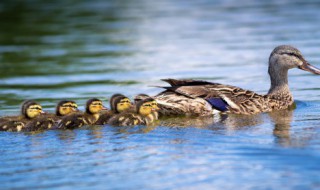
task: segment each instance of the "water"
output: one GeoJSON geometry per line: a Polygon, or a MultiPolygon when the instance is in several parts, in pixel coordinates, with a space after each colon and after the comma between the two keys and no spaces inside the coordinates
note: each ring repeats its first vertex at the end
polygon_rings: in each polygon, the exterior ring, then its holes
{"type": "MultiPolygon", "coordinates": [[[[139,93],[156,94],[162,90],[149,86],[164,85],[160,78],[195,78],[230,84],[253,90],[260,93],[266,93],[269,87],[267,68],[268,57],[275,46],[282,44],[290,44],[298,47],[309,62],[319,67],[320,55],[319,2],[302,0],[288,1],[211,1],[205,0],[192,2],[178,1],[105,1],[99,0],[85,1],[42,1],[38,0],[20,1],[1,0],[0,8],[0,115],[15,115],[23,99],[35,99],[42,104],[47,111],[53,111],[56,101],[65,98],[74,99],[81,107],[89,97],[100,97],[107,106],[109,97],[115,93],[123,93],[131,97],[139,93]]],[[[21,133],[1,132],[0,182],[3,189],[185,189],[320,189],[320,183],[320,127],[320,98],[319,77],[296,69],[289,72],[290,87],[297,103],[297,109],[253,116],[228,116],[200,119],[175,119],[164,121],[157,126],[150,127],[138,126],[133,128],[91,127],[70,131],[49,131],[38,133],[21,133]]]]}

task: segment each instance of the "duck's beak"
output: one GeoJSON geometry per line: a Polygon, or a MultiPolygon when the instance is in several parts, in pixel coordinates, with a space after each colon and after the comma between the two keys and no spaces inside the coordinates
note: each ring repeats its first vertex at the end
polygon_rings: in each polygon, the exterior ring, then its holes
{"type": "Polygon", "coordinates": [[[310,64],[306,61],[304,60],[302,65],[297,68],[310,72],[314,74],[316,74],[320,75],[320,69],[317,68],[310,64]]]}
{"type": "Polygon", "coordinates": [[[102,110],[107,110],[107,107],[103,106],[102,105],[102,110]]]}

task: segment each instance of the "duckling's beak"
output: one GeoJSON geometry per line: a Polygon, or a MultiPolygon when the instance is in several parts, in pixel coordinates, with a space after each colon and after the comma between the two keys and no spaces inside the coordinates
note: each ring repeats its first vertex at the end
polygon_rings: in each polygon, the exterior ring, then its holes
{"type": "Polygon", "coordinates": [[[153,108],[151,110],[153,111],[157,111],[161,109],[158,107],[153,108]]]}
{"type": "Polygon", "coordinates": [[[42,110],[41,109],[40,114],[48,114],[42,110]]]}
{"type": "Polygon", "coordinates": [[[101,110],[107,110],[108,108],[104,106],[103,105],[101,110]]]}
{"type": "Polygon", "coordinates": [[[74,113],[75,112],[79,112],[80,110],[77,108],[73,108],[74,113]]]}
{"type": "Polygon", "coordinates": [[[298,67],[299,69],[304,70],[310,72],[314,74],[316,74],[320,75],[320,69],[317,68],[310,64],[306,61],[304,60],[302,65],[298,67]]]}

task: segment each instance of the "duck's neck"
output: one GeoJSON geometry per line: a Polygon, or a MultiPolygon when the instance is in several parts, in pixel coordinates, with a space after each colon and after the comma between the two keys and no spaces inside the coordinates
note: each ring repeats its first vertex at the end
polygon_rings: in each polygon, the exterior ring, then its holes
{"type": "Polygon", "coordinates": [[[269,90],[268,95],[287,96],[293,97],[292,96],[289,88],[288,81],[288,70],[286,69],[280,69],[274,70],[274,68],[273,67],[269,67],[269,73],[271,81],[271,86],[269,90]]]}

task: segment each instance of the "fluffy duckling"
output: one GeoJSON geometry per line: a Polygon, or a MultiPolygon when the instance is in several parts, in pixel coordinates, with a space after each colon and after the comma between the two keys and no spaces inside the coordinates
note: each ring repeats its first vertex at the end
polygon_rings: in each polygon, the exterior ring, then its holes
{"type": "Polygon", "coordinates": [[[12,116],[4,117],[0,123],[0,130],[7,131],[18,131],[26,130],[28,131],[37,128],[43,127],[42,125],[46,123],[43,119],[40,119],[37,117],[44,113],[42,109],[41,105],[32,100],[27,100],[22,103],[21,108],[21,115],[19,116],[12,116]]]}
{"type": "Polygon", "coordinates": [[[58,125],[59,130],[60,129],[70,129],[79,128],[83,126],[84,125],[91,125],[95,123],[99,118],[99,113],[101,110],[105,110],[107,109],[103,106],[102,101],[96,98],[92,98],[87,101],[84,113],[78,112],[76,113],[72,113],[63,117],[62,118],[58,125]]]}
{"type": "Polygon", "coordinates": [[[116,126],[123,126],[142,125],[150,125],[156,119],[152,113],[157,111],[158,107],[153,107],[152,102],[155,100],[152,98],[146,98],[146,99],[139,101],[135,106],[135,110],[129,110],[114,116],[109,120],[108,124],[116,126]]]}
{"type": "MultiPolygon", "coordinates": [[[[158,120],[159,118],[159,114],[158,112],[159,109],[157,101],[154,99],[151,104],[152,104],[153,108],[156,110],[158,110],[153,112],[152,111],[152,115],[153,115],[155,120],[158,120]]],[[[136,104],[140,101],[148,98],[152,98],[152,97],[146,94],[139,94],[135,96],[134,99],[134,103],[136,104]]]]}
{"type": "Polygon", "coordinates": [[[58,102],[56,106],[55,113],[49,114],[44,114],[43,116],[48,118],[52,118],[55,122],[58,122],[62,117],[72,113],[74,112],[78,112],[78,106],[74,101],[68,100],[62,100],[58,102]]]}
{"type": "Polygon", "coordinates": [[[100,116],[96,123],[94,124],[99,125],[103,125],[107,124],[107,123],[111,117],[122,112],[127,110],[132,107],[132,103],[131,103],[130,99],[125,96],[121,94],[114,94],[110,99],[110,106],[111,110],[104,110],[100,112],[100,116]]]}

